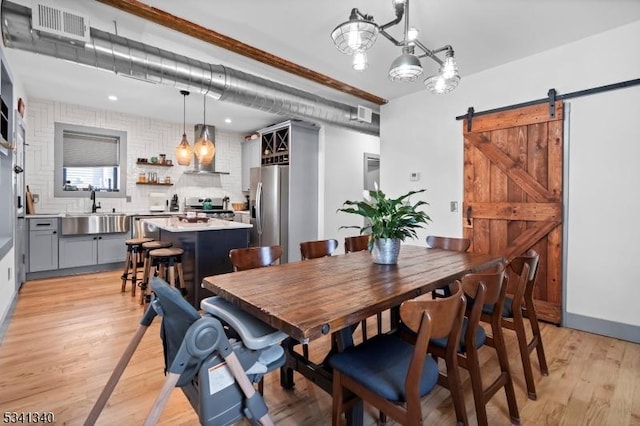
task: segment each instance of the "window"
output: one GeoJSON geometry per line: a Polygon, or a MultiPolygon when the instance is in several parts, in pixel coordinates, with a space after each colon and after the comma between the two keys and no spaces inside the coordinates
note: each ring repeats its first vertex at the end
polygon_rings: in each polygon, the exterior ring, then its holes
{"type": "Polygon", "coordinates": [[[55,197],[86,197],[88,192],[93,190],[101,193],[101,197],[125,198],[126,178],[126,132],[60,123],[55,123],[55,197]]]}

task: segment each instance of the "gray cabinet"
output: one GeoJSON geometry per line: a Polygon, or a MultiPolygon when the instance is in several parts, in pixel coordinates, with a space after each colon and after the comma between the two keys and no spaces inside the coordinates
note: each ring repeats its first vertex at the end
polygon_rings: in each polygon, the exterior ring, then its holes
{"type": "Polygon", "coordinates": [[[124,264],[126,250],[125,241],[131,237],[126,233],[124,234],[106,234],[99,236],[97,244],[98,249],[97,256],[97,264],[103,264],[121,262],[124,264]]]}
{"type": "Polygon", "coordinates": [[[259,137],[257,139],[245,141],[242,145],[242,163],[241,187],[242,191],[250,191],[250,169],[254,167],[260,167],[261,163],[261,142],[259,137]]]}
{"type": "Polygon", "coordinates": [[[58,218],[29,219],[29,272],[35,272],[53,270],[58,269],[58,218]]]}
{"type": "Polygon", "coordinates": [[[111,234],[89,235],[68,236],[60,238],[59,243],[60,254],[59,265],[60,268],[68,268],[119,262],[123,261],[125,256],[125,240],[130,237],[126,232],[122,234],[111,234]]]}
{"type": "Polygon", "coordinates": [[[98,236],[94,235],[81,235],[77,236],[68,236],[60,238],[59,243],[59,268],[68,268],[92,265],[96,264],[97,256],[97,240],[98,236]]]}

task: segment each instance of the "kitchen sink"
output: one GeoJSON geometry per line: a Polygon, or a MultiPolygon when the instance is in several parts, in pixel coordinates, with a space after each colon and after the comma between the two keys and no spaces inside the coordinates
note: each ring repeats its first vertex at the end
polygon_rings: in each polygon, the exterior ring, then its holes
{"type": "Polygon", "coordinates": [[[61,235],[105,234],[112,233],[124,233],[130,231],[130,217],[122,213],[101,213],[68,213],[60,218],[61,228],[61,235]]]}

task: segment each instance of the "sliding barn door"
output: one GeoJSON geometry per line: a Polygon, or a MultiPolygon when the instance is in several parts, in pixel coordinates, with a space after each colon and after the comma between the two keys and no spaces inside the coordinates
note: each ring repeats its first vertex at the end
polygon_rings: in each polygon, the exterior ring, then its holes
{"type": "Polygon", "coordinates": [[[470,132],[464,120],[464,192],[463,221],[464,235],[472,241],[470,251],[481,253],[498,253],[510,260],[532,248],[541,255],[535,291],[536,306],[539,318],[555,323],[560,323],[562,299],[562,251],[563,103],[558,101],[555,108],[555,117],[551,117],[549,103],[473,117],[470,132]]]}

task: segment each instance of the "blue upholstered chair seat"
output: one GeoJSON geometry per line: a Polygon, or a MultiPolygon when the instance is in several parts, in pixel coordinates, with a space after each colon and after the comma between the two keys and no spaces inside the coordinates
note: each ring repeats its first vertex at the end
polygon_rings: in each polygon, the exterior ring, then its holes
{"type": "MultiPolygon", "coordinates": [[[[458,352],[462,353],[466,352],[466,347],[464,338],[467,330],[468,324],[468,318],[464,316],[461,332],[460,339],[458,347],[458,352]]],[[[479,326],[476,331],[475,342],[475,347],[478,348],[482,346],[485,342],[486,338],[486,334],[483,328],[479,326]]],[[[436,339],[431,339],[430,343],[443,348],[446,348],[448,343],[448,337],[436,339]]]]}
{"type": "MultiPolygon", "coordinates": [[[[405,387],[405,382],[414,347],[414,346],[397,337],[388,335],[378,335],[361,344],[349,348],[343,352],[332,355],[329,359],[330,366],[343,374],[357,381],[367,388],[393,402],[406,402],[405,387]]],[[[420,382],[420,396],[425,395],[431,391],[437,383],[438,373],[438,365],[430,356],[426,356],[422,376],[420,382]]]]}
{"type": "MultiPolygon", "coordinates": [[[[502,317],[507,318],[513,318],[513,311],[512,309],[513,299],[509,297],[505,297],[505,300],[502,312],[502,317]]],[[[484,304],[482,310],[484,314],[493,315],[494,304],[484,304]]],[[[467,296],[465,296],[467,300],[467,309],[470,310],[474,304],[474,300],[467,296]]]]}

